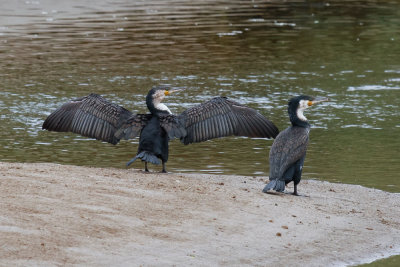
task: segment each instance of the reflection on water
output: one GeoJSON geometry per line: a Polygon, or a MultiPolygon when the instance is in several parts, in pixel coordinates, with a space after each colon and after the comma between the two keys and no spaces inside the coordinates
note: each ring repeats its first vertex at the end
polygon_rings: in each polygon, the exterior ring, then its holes
{"type": "MultiPolygon", "coordinates": [[[[138,140],[122,141],[117,147],[71,134],[52,133],[41,131],[41,123],[51,111],[67,100],[95,92],[135,112],[146,112],[144,98],[151,85],[166,84],[186,90],[168,98],[166,102],[174,114],[217,95],[225,95],[259,110],[283,129],[288,126],[286,103],[290,97],[301,93],[317,96],[329,96],[333,101],[311,109],[306,115],[312,123],[311,142],[304,169],[304,177],[324,180],[360,184],[400,193],[399,137],[400,126],[398,96],[400,85],[400,52],[398,28],[400,24],[400,3],[387,1],[298,1],[144,1],[97,2],[72,0],[66,1],[22,1],[2,3],[6,7],[0,11],[0,71],[1,86],[0,97],[1,139],[0,153],[2,161],[41,162],[54,162],[77,165],[122,167],[136,152],[138,140]]],[[[183,147],[178,141],[171,142],[171,156],[167,166],[170,171],[219,173],[263,176],[268,174],[267,156],[273,140],[238,138],[225,138],[183,147]]],[[[134,167],[143,168],[139,161],[134,167]]]]}

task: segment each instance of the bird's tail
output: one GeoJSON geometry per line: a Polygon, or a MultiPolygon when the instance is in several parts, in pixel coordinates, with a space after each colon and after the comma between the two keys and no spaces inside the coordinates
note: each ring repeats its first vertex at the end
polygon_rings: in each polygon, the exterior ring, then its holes
{"type": "Polygon", "coordinates": [[[274,180],[270,180],[270,182],[264,187],[263,192],[266,193],[270,190],[272,189],[278,192],[283,192],[285,188],[285,182],[281,180],[275,179],[274,180]]]}
{"type": "Polygon", "coordinates": [[[160,162],[159,158],[154,155],[153,153],[146,151],[142,151],[129,161],[126,165],[128,166],[134,162],[135,160],[139,158],[140,159],[143,161],[149,162],[154,164],[159,165],[160,163],[160,162]]]}

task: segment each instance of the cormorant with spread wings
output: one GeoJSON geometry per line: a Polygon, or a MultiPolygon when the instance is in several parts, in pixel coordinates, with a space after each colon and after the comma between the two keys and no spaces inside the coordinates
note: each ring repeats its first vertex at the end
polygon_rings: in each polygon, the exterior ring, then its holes
{"type": "Polygon", "coordinates": [[[166,96],[175,91],[163,86],[151,88],[146,98],[146,103],[150,113],[146,114],[134,114],[126,109],[109,101],[97,94],[93,94],[65,103],[47,117],[43,124],[42,128],[50,131],[65,132],[71,132],[99,140],[108,142],[115,145],[122,139],[130,139],[140,135],[137,155],[126,164],[129,165],[138,158],[145,162],[145,171],[148,171],[147,163],[160,164],[162,162],[162,172],[166,172],[165,164],[168,160],[169,140],[177,138],[186,145],[192,143],[200,142],[215,138],[234,135],[241,136],[267,138],[275,138],[279,132],[276,126],[257,111],[253,109],[223,97],[217,97],[188,109],[178,115],[173,115],[167,106],[161,102],[166,96]]]}

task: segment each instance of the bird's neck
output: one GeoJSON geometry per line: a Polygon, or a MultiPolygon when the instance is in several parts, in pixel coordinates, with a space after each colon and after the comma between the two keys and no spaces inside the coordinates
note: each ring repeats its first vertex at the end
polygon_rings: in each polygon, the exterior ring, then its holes
{"type": "Polygon", "coordinates": [[[149,110],[152,114],[158,116],[158,115],[167,114],[172,114],[172,113],[168,107],[159,100],[155,99],[152,99],[151,97],[146,99],[146,103],[149,110]]]}
{"type": "Polygon", "coordinates": [[[172,112],[170,110],[165,104],[161,103],[157,103],[155,106],[155,110],[156,109],[158,114],[172,114],[172,112]]]}
{"type": "Polygon", "coordinates": [[[303,110],[299,109],[295,110],[293,110],[289,108],[288,111],[290,120],[293,126],[303,127],[307,128],[311,126],[310,125],[307,120],[303,113],[303,110]]]}

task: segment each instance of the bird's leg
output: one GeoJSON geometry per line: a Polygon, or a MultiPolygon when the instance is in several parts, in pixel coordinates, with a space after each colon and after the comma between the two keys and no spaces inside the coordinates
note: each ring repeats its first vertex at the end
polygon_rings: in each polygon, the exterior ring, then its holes
{"type": "Polygon", "coordinates": [[[160,172],[164,173],[167,173],[165,165],[165,161],[162,161],[162,171],[160,172]]]}
{"type": "Polygon", "coordinates": [[[297,184],[294,184],[294,190],[293,195],[294,195],[298,196],[297,189],[297,184]]]}
{"type": "Polygon", "coordinates": [[[147,162],[145,162],[145,172],[149,172],[147,164],[147,162]]]}

